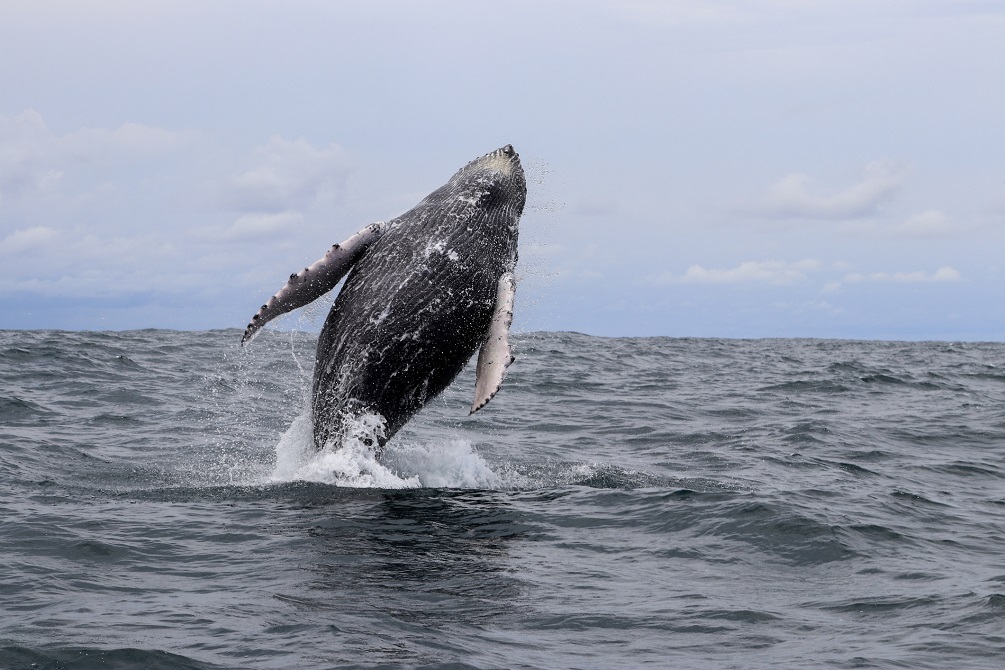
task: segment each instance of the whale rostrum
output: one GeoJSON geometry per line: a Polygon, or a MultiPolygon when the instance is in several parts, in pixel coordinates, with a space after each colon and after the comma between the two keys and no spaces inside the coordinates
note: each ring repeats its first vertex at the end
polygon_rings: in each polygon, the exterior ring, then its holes
{"type": "Polygon", "coordinates": [[[512,321],[516,282],[518,224],[526,200],[526,183],[519,157],[510,144],[468,163],[410,211],[389,221],[370,224],[340,244],[333,245],[321,259],[291,276],[284,286],[259,309],[243,333],[242,345],[251,341],[268,321],[326,295],[348,274],[319,336],[313,383],[312,408],[314,443],[317,448],[338,448],[361,416],[376,413],[384,425],[375,437],[377,452],[427,402],[445,389],[479,348],[472,414],[482,408],[496,395],[514,358],[508,335],[512,321]]]}

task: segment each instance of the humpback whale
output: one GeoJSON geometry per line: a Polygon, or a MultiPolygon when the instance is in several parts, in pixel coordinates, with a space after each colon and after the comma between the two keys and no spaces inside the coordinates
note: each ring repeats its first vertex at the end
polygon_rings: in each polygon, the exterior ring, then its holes
{"type": "Polygon", "coordinates": [[[510,144],[471,161],[409,211],[393,219],[370,224],[341,243],[333,245],[321,259],[289,277],[287,283],[260,308],[246,328],[241,343],[246,345],[269,320],[309,303],[332,290],[348,272],[348,276],[329,313],[318,340],[311,401],[314,446],[318,449],[339,447],[364,415],[379,415],[375,451],[379,454],[386,443],[410,418],[451,383],[478,349],[474,398],[470,413],[480,410],[497,392],[513,359],[508,333],[512,321],[517,257],[518,224],[526,199],[526,179],[517,153],[510,144]]]}

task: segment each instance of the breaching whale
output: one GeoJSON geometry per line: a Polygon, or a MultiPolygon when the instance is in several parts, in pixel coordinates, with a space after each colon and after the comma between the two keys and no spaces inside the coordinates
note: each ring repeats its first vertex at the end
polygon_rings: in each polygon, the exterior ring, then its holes
{"type": "Polygon", "coordinates": [[[384,425],[376,432],[377,453],[410,418],[451,383],[480,346],[471,414],[485,406],[498,390],[513,358],[508,337],[513,307],[517,257],[518,223],[526,200],[526,181],[518,155],[509,144],[468,163],[415,207],[397,218],[368,225],[345,241],[332,246],[323,258],[296,274],[254,315],[241,340],[243,346],[271,319],[309,303],[333,289],[348,271],[349,275],[329,313],[319,337],[313,380],[312,401],[313,438],[316,449],[338,448],[364,414],[378,414],[384,425]]]}

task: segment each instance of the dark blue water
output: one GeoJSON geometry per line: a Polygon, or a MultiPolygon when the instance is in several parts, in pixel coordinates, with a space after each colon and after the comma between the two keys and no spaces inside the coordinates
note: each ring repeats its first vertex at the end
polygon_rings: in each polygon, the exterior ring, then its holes
{"type": "Polygon", "coordinates": [[[309,668],[354,667],[552,668],[666,667],[699,668],[1005,668],[1005,346],[1001,344],[868,342],[804,340],[604,339],[572,334],[519,335],[516,361],[500,394],[475,417],[466,417],[473,389],[471,370],[394,438],[380,464],[361,449],[318,455],[309,450],[304,410],[313,357],[311,336],[267,332],[245,352],[237,330],[193,333],[160,331],[117,333],[0,332],[0,668],[309,668]]]}

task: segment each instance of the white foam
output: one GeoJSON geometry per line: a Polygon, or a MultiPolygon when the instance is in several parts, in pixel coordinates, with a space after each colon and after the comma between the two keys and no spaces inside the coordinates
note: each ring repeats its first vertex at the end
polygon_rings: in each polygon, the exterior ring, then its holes
{"type": "Polygon", "coordinates": [[[470,442],[459,438],[449,440],[444,443],[430,444],[403,443],[391,445],[386,449],[383,460],[388,466],[401,473],[405,473],[417,478],[423,487],[444,488],[461,488],[496,489],[503,486],[502,480],[479,454],[475,452],[470,442]]]}
{"type": "Polygon", "coordinates": [[[304,481],[325,483],[343,487],[396,489],[425,487],[495,489],[507,487],[503,480],[473,448],[467,440],[451,439],[441,443],[426,444],[414,443],[389,443],[380,461],[375,458],[373,448],[367,445],[368,439],[383,429],[383,419],[372,415],[361,417],[352,436],[337,448],[329,446],[319,451],[314,448],[309,412],[305,412],[296,418],[276,446],[276,467],[266,481],[273,483],[304,481]]]}

